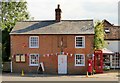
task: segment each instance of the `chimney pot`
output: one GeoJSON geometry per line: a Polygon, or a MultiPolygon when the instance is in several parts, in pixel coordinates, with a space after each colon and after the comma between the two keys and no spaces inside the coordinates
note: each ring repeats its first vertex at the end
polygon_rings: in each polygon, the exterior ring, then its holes
{"type": "Polygon", "coordinates": [[[58,3],[58,9],[60,9],[60,5],[58,3]]]}

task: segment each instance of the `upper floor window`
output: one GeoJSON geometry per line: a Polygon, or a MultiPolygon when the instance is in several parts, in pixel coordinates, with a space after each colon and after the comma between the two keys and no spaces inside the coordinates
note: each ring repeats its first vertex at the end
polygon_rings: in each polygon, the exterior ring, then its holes
{"type": "Polygon", "coordinates": [[[37,36],[30,36],[29,39],[29,47],[32,48],[39,48],[39,37],[37,36]]]}
{"type": "Polygon", "coordinates": [[[110,33],[110,32],[109,28],[106,28],[104,29],[105,33],[110,33]]]}
{"type": "Polygon", "coordinates": [[[85,48],[85,37],[83,36],[76,36],[75,39],[75,47],[78,48],[85,48]]]}

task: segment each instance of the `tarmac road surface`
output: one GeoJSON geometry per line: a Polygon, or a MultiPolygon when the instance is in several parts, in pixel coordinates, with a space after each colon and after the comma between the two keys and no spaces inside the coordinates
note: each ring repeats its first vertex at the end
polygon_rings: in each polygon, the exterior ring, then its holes
{"type": "Polygon", "coordinates": [[[47,75],[33,74],[26,74],[23,76],[20,75],[22,74],[4,73],[2,76],[2,81],[118,81],[119,80],[118,77],[118,72],[112,72],[110,73],[96,74],[88,77],[85,75],[47,75]]]}

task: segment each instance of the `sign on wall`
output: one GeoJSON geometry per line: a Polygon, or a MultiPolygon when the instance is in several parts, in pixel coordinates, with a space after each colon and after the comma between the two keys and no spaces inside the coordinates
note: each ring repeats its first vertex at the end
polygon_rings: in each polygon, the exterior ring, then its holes
{"type": "Polygon", "coordinates": [[[23,53],[21,56],[21,62],[25,62],[25,55],[23,53]]]}
{"type": "Polygon", "coordinates": [[[25,62],[25,54],[16,54],[15,59],[16,62],[25,62]]]}
{"type": "Polygon", "coordinates": [[[21,55],[17,54],[15,60],[16,58],[16,62],[20,62],[20,56],[21,55]]]}

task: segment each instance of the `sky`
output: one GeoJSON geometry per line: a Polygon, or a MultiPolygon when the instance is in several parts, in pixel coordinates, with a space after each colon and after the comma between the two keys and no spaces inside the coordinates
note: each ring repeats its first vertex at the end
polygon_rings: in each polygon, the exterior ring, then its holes
{"type": "Polygon", "coordinates": [[[100,21],[104,19],[108,20],[109,22],[113,24],[118,25],[118,4],[119,0],[26,0],[28,4],[28,10],[30,14],[31,17],[34,17],[34,20],[54,20],[55,18],[55,8],[57,8],[57,4],[60,4],[60,7],[62,11],[61,18],[63,20],[82,20],[93,19],[95,21],[100,20],[100,21]]]}

